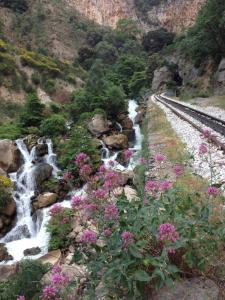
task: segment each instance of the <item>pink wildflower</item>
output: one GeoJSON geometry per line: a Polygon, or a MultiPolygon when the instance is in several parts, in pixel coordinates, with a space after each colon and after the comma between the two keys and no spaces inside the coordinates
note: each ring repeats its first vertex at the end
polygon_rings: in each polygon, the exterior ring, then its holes
{"type": "Polygon", "coordinates": [[[85,206],[84,204],[84,209],[88,211],[94,211],[98,209],[98,206],[95,204],[86,204],[85,206]]]}
{"type": "Polygon", "coordinates": [[[126,252],[130,244],[134,243],[134,234],[130,232],[126,231],[121,234],[122,240],[122,247],[126,252]]]}
{"type": "Polygon", "coordinates": [[[92,172],[93,171],[91,166],[88,164],[84,164],[80,169],[79,173],[81,177],[82,176],[85,177],[90,175],[92,172]]]}
{"type": "Polygon", "coordinates": [[[82,152],[78,154],[75,159],[75,163],[79,166],[81,166],[85,164],[89,159],[88,155],[84,153],[82,153],[82,152]]]}
{"type": "Polygon", "coordinates": [[[112,232],[110,228],[106,228],[108,229],[105,229],[103,233],[105,237],[110,237],[112,234],[112,232]]]}
{"type": "Polygon", "coordinates": [[[158,188],[158,183],[156,181],[150,180],[148,181],[147,182],[145,186],[145,191],[148,192],[156,191],[158,188]]]}
{"type": "Polygon", "coordinates": [[[208,188],[207,191],[208,194],[214,196],[216,196],[220,194],[220,190],[217,188],[213,186],[212,186],[208,188]]]}
{"type": "Polygon", "coordinates": [[[126,160],[129,160],[132,156],[132,155],[135,153],[131,150],[128,149],[123,152],[123,153],[126,160]]]}
{"type": "Polygon", "coordinates": [[[59,265],[55,265],[52,269],[52,271],[50,271],[54,274],[57,273],[61,273],[62,269],[59,265]]]}
{"type": "Polygon", "coordinates": [[[199,149],[199,154],[202,155],[207,153],[208,152],[208,148],[206,144],[205,143],[201,143],[203,144],[200,144],[199,149]]]}
{"type": "Polygon", "coordinates": [[[160,154],[156,154],[154,157],[154,160],[158,162],[162,162],[166,160],[166,157],[165,156],[160,154]]]}
{"type": "Polygon", "coordinates": [[[108,204],[105,208],[105,215],[104,213],[105,220],[114,220],[118,219],[119,215],[119,211],[115,204],[108,204]]]}
{"type": "Polygon", "coordinates": [[[80,241],[84,243],[91,244],[95,244],[97,241],[97,237],[96,233],[92,231],[87,229],[87,230],[84,231],[81,237],[80,241]]]}
{"type": "Polygon", "coordinates": [[[81,196],[73,196],[71,200],[71,205],[73,209],[77,209],[78,208],[82,205],[84,200],[83,199],[81,196]]]}
{"type": "Polygon", "coordinates": [[[210,129],[209,128],[205,128],[204,130],[203,128],[203,134],[204,138],[208,138],[207,139],[211,137],[212,133],[210,129]]]}
{"type": "Polygon", "coordinates": [[[72,176],[71,172],[65,172],[63,175],[63,179],[66,180],[74,179],[73,178],[73,174],[72,176]]]}
{"type": "Polygon", "coordinates": [[[173,169],[173,170],[176,175],[177,176],[181,176],[184,172],[184,167],[181,165],[178,164],[174,166],[173,169]]]}
{"type": "Polygon", "coordinates": [[[104,200],[108,197],[108,192],[106,190],[102,189],[99,189],[95,191],[94,190],[93,195],[95,199],[104,200]]]}
{"type": "Polygon", "coordinates": [[[50,216],[55,216],[61,213],[63,210],[62,206],[59,204],[55,204],[50,208],[49,212],[50,216]]]}
{"type": "Polygon", "coordinates": [[[105,165],[101,165],[99,168],[99,172],[101,173],[105,173],[107,170],[106,166],[105,165]]]}
{"type": "Polygon", "coordinates": [[[145,165],[147,162],[144,157],[140,157],[139,159],[139,163],[145,165]]]}
{"type": "Polygon", "coordinates": [[[42,299],[47,300],[55,299],[53,298],[56,297],[57,291],[57,289],[53,286],[49,285],[47,286],[43,289],[43,292],[42,299]]]}
{"type": "Polygon", "coordinates": [[[179,239],[179,234],[176,230],[175,226],[169,223],[164,223],[166,224],[161,224],[159,228],[159,233],[158,238],[160,241],[164,241],[175,242],[179,239]]]}
{"type": "Polygon", "coordinates": [[[16,299],[19,300],[25,300],[25,296],[20,296],[16,299]]]}
{"type": "Polygon", "coordinates": [[[162,181],[159,186],[159,190],[162,192],[168,191],[168,190],[172,188],[172,183],[170,181],[166,180],[164,181],[162,181]]]}

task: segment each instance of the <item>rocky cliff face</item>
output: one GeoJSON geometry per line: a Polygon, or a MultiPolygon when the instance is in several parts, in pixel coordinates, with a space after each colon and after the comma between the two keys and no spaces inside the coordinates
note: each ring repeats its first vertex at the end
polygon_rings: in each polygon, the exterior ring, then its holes
{"type": "MultiPolygon", "coordinates": [[[[171,31],[179,32],[184,28],[191,26],[194,22],[198,13],[198,12],[202,5],[207,0],[162,0],[164,1],[154,2],[159,4],[152,5],[152,7],[146,14],[147,18],[143,24],[143,20],[139,20],[142,25],[145,29],[154,29],[159,27],[163,27],[171,31]]],[[[134,0],[66,0],[70,5],[74,7],[87,17],[92,20],[102,25],[106,26],[115,27],[119,19],[124,18],[130,18],[138,20],[138,16],[135,5],[134,0]]]]}

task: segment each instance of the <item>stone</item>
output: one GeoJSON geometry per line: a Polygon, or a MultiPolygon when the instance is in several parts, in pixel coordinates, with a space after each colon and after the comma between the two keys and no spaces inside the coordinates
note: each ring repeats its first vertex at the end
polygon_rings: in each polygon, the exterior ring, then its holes
{"type": "Polygon", "coordinates": [[[61,251],[59,250],[54,250],[47,253],[47,254],[39,258],[39,260],[44,264],[48,264],[46,263],[53,265],[53,266],[57,264],[59,264],[60,261],[62,257],[61,251]]]}
{"type": "Polygon", "coordinates": [[[11,217],[15,215],[16,211],[16,203],[14,199],[11,199],[6,205],[2,211],[3,214],[9,217],[11,217]]]}
{"type": "Polygon", "coordinates": [[[179,281],[178,280],[174,282],[174,288],[171,289],[165,286],[162,288],[157,292],[149,299],[154,300],[176,300],[180,299],[185,300],[219,300],[219,289],[218,287],[212,280],[200,277],[197,278],[183,279],[179,281]]]}
{"type": "Polygon", "coordinates": [[[130,142],[134,143],[135,141],[135,130],[134,129],[128,130],[129,129],[124,129],[123,132],[123,134],[127,136],[129,142],[130,142]]]}
{"type": "Polygon", "coordinates": [[[23,253],[24,253],[24,256],[33,256],[38,254],[41,253],[41,249],[38,247],[31,247],[33,248],[25,249],[23,253]]]}
{"type": "Polygon", "coordinates": [[[8,236],[4,238],[4,241],[8,243],[9,242],[16,240],[18,240],[24,238],[30,238],[31,236],[28,228],[26,224],[22,225],[21,225],[15,228],[17,229],[13,230],[12,230],[8,236]]]}
{"type": "Polygon", "coordinates": [[[217,75],[216,78],[218,85],[224,85],[225,81],[225,58],[223,58],[220,63],[217,71],[217,75]]]}
{"type": "Polygon", "coordinates": [[[5,244],[1,243],[0,246],[0,262],[13,260],[13,258],[8,252],[7,247],[6,249],[5,244]]]}
{"type": "Polygon", "coordinates": [[[43,156],[47,154],[48,154],[48,147],[46,143],[42,143],[44,144],[37,144],[36,147],[36,153],[38,157],[43,156]]]}
{"type": "Polygon", "coordinates": [[[140,112],[139,111],[135,117],[135,122],[134,120],[135,124],[141,124],[143,121],[145,116],[145,112],[141,111],[140,112]]]}
{"type": "Polygon", "coordinates": [[[88,129],[91,133],[93,135],[97,137],[99,137],[105,133],[109,132],[109,130],[110,130],[108,121],[105,117],[105,116],[100,114],[96,114],[88,124],[88,129]]]}
{"type": "Polygon", "coordinates": [[[128,147],[128,139],[126,135],[122,134],[112,134],[114,135],[107,136],[103,138],[104,143],[110,148],[119,150],[122,149],[127,149],[128,147]]]}
{"type": "Polygon", "coordinates": [[[7,174],[1,167],[0,170],[0,176],[7,176],[7,174]]]}
{"type": "Polygon", "coordinates": [[[21,158],[20,153],[15,142],[10,140],[0,140],[0,168],[4,171],[8,173],[17,171],[19,167],[21,162],[21,158]]]}
{"type": "MultiPolygon", "coordinates": [[[[70,279],[73,279],[73,281],[77,281],[82,279],[86,279],[88,275],[87,267],[80,265],[75,264],[69,265],[64,264],[60,266],[63,273],[66,273],[70,279]]],[[[43,277],[41,281],[43,285],[47,285],[51,284],[51,269],[50,271],[46,273],[43,277]]]]}
{"type": "Polygon", "coordinates": [[[33,173],[34,177],[36,182],[37,188],[40,188],[42,183],[46,180],[50,178],[52,174],[52,170],[53,170],[52,166],[46,163],[38,163],[37,165],[36,163],[35,169],[33,173]]]}
{"type": "Polygon", "coordinates": [[[133,127],[133,123],[131,119],[125,114],[120,114],[118,117],[119,122],[123,129],[132,129],[133,127]]]}
{"type": "Polygon", "coordinates": [[[53,204],[57,201],[58,197],[59,196],[55,193],[52,193],[48,192],[47,193],[41,194],[37,197],[33,203],[33,207],[36,209],[41,208],[43,208],[53,204]]]}
{"type": "Polygon", "coordinates": [[[36,135],[32,134],[28,135],[27,135],[24,140],[24,142],[26,145],[29,151],[31,151],[32,148],[37,145],[38,137],[36,135]]]}
{"type": "Polygon", "coordinates": [[[119,178],[119,182],[120,186],[124,186],[130,182],[132,182],[134,177],[134,175],[133,171],[119,171],[117,172],[116,172],[119,178]]]}
{"type": "Polygon", "coordinates": [[[154,75],[152,83],[152,90],[155,91],[159,91],[161,89],[165,89],[167,83],[173,80],[172,74],[168,67],[164,66],[164,67],[157,69],[154,71],[154,75]]]}
{"type": "Polygon", "coordinates": [[[11,265],[0,265],[0,280],[1,284],[2,282],[6,282],[16,275],[19,270],[19,264],[13,264],[11,265]]]}

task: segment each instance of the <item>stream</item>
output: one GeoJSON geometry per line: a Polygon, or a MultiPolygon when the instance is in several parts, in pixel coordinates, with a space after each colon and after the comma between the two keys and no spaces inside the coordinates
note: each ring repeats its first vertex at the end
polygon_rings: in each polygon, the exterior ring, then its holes
{"type": "MultiPolygon", "coordinates": [[[[16,188],[13,194],[13,196],[17,206],[17,213],[16,224],[0,241],[0,243],[5,243],[9,254],[13,256],[13,260],[6,263],[11,264],[24,258],[24,250],[35,247],[39,247],[41,249],[41,253],[37,255],[28,257],[27,255],[26,258],[36,259],[42,256],[48,252],[48,244],[50,236],[48,232],[46,232],[46,226],[48,223],[50,218],[49,213],[50,207],[48,207],[38,211],[32,217],[32,200],[36,195],[37,188],[35,178],[36,161],[37,157],[36,152],[36,146],[33,147],[30,152],[22,139],[15,141],[23,159],[23,164],[19,170],[15,173],[10,174],[11,181],[15,182],[16,188]]],[[[128,110],[129,114],[129,118],[133,121],[133,128],[135,132],[135,140],[134,145],[131,149],[134,153],[127,168],[121,165],[116,161],[119,151],[115,152],[110,151],[102,142],[102,160],[106,167],[115,170],[125,171],[126,170],[133,170],[137,163],[137,159],[138,151],[141,151],[143,137],[139,126],[134,121],[137,114],[136,109],[138,105],[135,100],[129,100],[128,110]],[[113,161],[113,166],[109,163],[113,161]]],[[[48,149],[48,153],[43,157],[43,162],[49,164],[52,168],[52,175],[56,177],[59,170],[57,166],[57,159],[53,149],[52,141],[48,138],[45,142],[42,138],[38,140],[39,144],[46,142],[48,149]]],[[[80,190],[75,190],[70,193],[73,195],[79,195],[84,193],[84,188],[80,190]]],[[[66,200],[60,203],[62,207],[70,207],[70,200],[66,200]]],[[[123,127],[118,123],[117,125],[121,132],[123,127]]]]}

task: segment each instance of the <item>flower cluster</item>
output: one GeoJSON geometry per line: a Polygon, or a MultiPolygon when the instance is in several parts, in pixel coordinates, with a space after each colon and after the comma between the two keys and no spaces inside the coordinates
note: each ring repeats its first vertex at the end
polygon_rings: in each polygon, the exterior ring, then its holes
{"type": "Polygon", "coordinates": [[[106,228],[103,232],[103,235],[106,237],[110,237],[112,234],[112,230],[110,228],[106,228]]]}
{"type": "Polygon", "coordinates": [[[151,180],[147,181],[147,182],[145,186],[145,190],[147,194],[148,193],[150,194],[154,192],[165,192],[171,189],[172,187],[172,182],[168,181],[169,180],[164,180],[158,183],[158,182],[151,180]]]}
{"type": "Polygon", "coordinates": [[[144,157],[140,157],[139,159],[139,163],[143,165],[145,165],[147,162],[145,158],[144,157]]]}
{"type": "Polygon", "coordinates": [[[73,180],[73,176],[71,172],[65,172],[63,175],[63,179],[67,181],[71,180],[72,178],[73,180]]]}
{"type": "Polygon", "coordinates": [[[89,161],[89,158],[87,154],[81,152],[81,153],[78,154],[75,159],[75,162],[77,166],[81,166],[85,164],[89,161]]]}
{"type": "Polygon", "coordinates": [[[126,251],[127,251],[130,244],[134,243],[134,234],[128,231],[126,231],[121,234],[122,242],[122,249],[126,251]]]}
{"type": "Polygon", "coordinates": [[[156,154],[154,157],[154,160],[158,162],[162,162],[166,160],[166,157],[164,155],[160,154],[156,154]]]}
{"type": "Polygon", "coordinates": [[[210,186],[207,190],[207,192],[208,194],[216,197],[217,196],[220,194],[220,190],[217,188],[213,186],[210,186]]]}
{"type": "Polygon", "coordinates": [[[175,242],[179,239],[179,234],[176,229],[175,226],[169,223],[165,223],[160,225],[159,230],[158,238],[160,241],[164,241],[175,242]]]}
{"type": "Polygon", "coordinates": [[[97,235],[96,233],[92,231],[87,229],[87,230],[84,231],[80,239],[80,240],[82,243],[91,244],[96,244],[97,240],[97,235]]]}
{"type": "Polygon", "coordinates": [[[107,172],[104,179],[105,179],[105,181],[103,187],[107,190],[111,190],[115,188],[119,185],[119,181],[120,179],[118,173],[117,173],[113,171],[109,171],[111,172],[107,172]]]}
{"type": "Polygon", "coordinates": [[[57,265],[52,269],[51,274],[51,283],[43,288],[41,299],[44,300],[48,300],[63,299],[60,297],[65,288],[69,284],[71,280],[67,274],[63,272],[60,266],[58,265],[57,265]]]}
{"type": "Polygon", "coordinates": [[[93,198],[99,200],[103,200],[107,199],[108,195],[108,191],[104,189],[99,189],[95,191],[92,193],[93,198]]]}
{"type": "Polygon", "coordinates": [[[117,220],[119,216],[119,211],[116,205],[114,204],[108,204],[105,208],[105,212],[104,216],[105,220],[109,221],[112,220],[117,220]]]}
{"type": "Polygon", "coordinates": [[[90,176],[90,175],[93,171],[91,166],[88,164],[83,164],[85,165],[81,166],[79,173],[81,177],[85,177],[90,176]]]}
{"type": "Polygon", "coordinates": [[[177,177],[183,175],[184,171],[184,167],[182,165],[176,164],[173,168],[173,170],[175,174],[177,177]]]}
{"type": "Polygon", "coordinates": [[[156,181],[151,180],[147,181],[147,182],[145,186],[145,190],[147,193],[155,191],[159,190],[158,189],[158,183],[156,181]]]}
{"type": "Polygon", "coordinates": [[[19,300],[26,300],[24,296],[20,296],[16,299],[19,300]]]}
{"type": "Polygon", "coordinates": [[[71,200],[71,205],[73,209],[77,209],[80,208],[81,204],[82,205],[84,201],[83,197],[79,196],[73,196],[71,200]]]}
{"type": "Polygon", "coordinates": [[[127,161],[133,156],[134,152],[132,150],[128,149],[123,152],[125,160],[127,161]]]}
{"type": "Polygon", "coordinates": [[[169,180],[165,180],[161,182],[160,182],[159,186],[159,190],[160,192],[164,192],[170,190],[172,187],[172,182],[168,181],[169,180]]]}
{"type": "Polygon", "coordinates": [[[206,144],[205,143],[201,143],[203,144],[200,144],[199,149],[199,154],[202,155],[207,153],[208,152],[208,148],[206,144]]]}
{"type": "Polygon", "coordinates": [[[63,210],[63,207],[59,204],[55,204],[50,208],[49,212],[50,216],[54,217],[55,216],[59,215],[63,210]]]}

